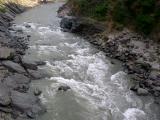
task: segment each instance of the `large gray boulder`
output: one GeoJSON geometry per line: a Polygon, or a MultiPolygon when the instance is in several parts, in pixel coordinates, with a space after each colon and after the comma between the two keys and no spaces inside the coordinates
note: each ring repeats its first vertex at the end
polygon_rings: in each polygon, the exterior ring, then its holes
{"type": "Polygon", "coordinates": [[[14,53],[14,50],[10,48],[5,47],[1,47],[0,50],[0,59],[3,60],[12,58],[14,53]]]}
{"type": "Polygon", "coordinates": [[[50,77],[51,76],[44,71],[40,69],[36,70],[29,70],[28,68],[28,72],[32,78],[36,80],[37,79],[41,79],[46,77],[50,77]]]}
{"type": "Polygon", "coordinates": [[[11,103],[10,92],[9,90],[4,84],[0,83],[0,105],[5,106],[7,106],[11,103]]]}
{"type": "Polygon", "coordinates": [[[62,31],[66,32],[70,32],[80,34],[93,34],[103,32],[105,29],[104,25],[102,25],[99,23],[98,23],[95,21],[89,19],[81,18],[70,16],[64,16],[61,21],[60,24],[61,29],[62,27],[62,31]]]}
{"type": "Polygon", "coordinates": [[[68,32],[73,32],[75,28],[77,28],[78,25],[79,27],[79,23],[78,23],[76,18],[74,17],[69,16],[65,16],[64,19],[63,17],[60,23],[60,27],[61,27],[63,31],[68,32]]]}
{"type": "Polygon", "coordinates": [[[16,90],[22,92],[26,92],[27,91],[29,87],[30,79],[25,76],[21,74],[17,74],[16,72],[16,74],[9,76],[5,79],[4,79],[3,83],[7,86],[8,86],[8,88],[16,90]]]}
{"type": "Polygon", "coordinates": [[[11,71],[19,73],[26,73],[25,69],[20,65],[17,63],[10,61],[4,61],[1,63],[11,71]]]}
{"type": "Polygon", "coordinates": [[[46,110],[42,104],[41,103],[38,97],[34,95],[31,93],[21,93],[16,91],[12,91],[11,94],[11,100],[12,100],[11,104],[15,109],[24,113],[29,117],[31,118],[35,118],[36,116],[36,115],[44,113],[46,110]]]}
{"type": "Polygon", "coordinates": [[[137,93],[139,96],[147,96],[149,93],[147,89],[142,88],[138,88],[137,93]]]}
{"type": "Polygon", "coordinates": [[[22,59],[22,63],[23,65],[26,69],[37,70],[38,69],[37,64],[33,61],[28,60],[24,59],[22,59]]]}

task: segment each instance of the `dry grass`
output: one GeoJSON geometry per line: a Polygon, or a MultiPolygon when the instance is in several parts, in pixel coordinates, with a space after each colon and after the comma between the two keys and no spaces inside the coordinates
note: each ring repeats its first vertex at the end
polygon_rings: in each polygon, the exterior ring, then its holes
{"type": "Polygon", "coordinates": [[[38,4],[38,0],[0,0],[0,4],[2,7],[4,3],[8,3],[11,2],[21,5],[28,7],[32,7],[38,4]]]}

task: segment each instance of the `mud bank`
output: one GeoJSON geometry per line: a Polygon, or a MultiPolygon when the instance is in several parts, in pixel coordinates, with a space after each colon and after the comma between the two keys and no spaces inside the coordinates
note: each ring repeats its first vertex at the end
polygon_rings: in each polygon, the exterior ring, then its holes
{"type": "MultiPolygon", "coordinates": [[[[27,119],[27,120],[31,118],[34,119],[38,114],[42,114],[46,111],[45,107],[42,105],[40,99],[37,97],[40,95],[41,91],[36,88],[31,90],[30,87],[30,83],[31,81],[36,79],[40,79],[46,76],[38,70],[38,65],[42,65],[46,63],[39,61],[31,62],[24,59],[23,60],[23,56],[25,53],[26,49],[28,49],[28,43],[30,36],[28,35],[23,34],[23,31],[19,29],[14,29],[14,23],[12,23],[12,22],[16,16],[17,15],[23,13],[26,9],[25,7],[14,3],[7,3],[9,4],[4,4],[6,11],[5,13],[0,13],[0,120],[20,120],[27,119]]],[[[30,26],[26,24],[25,27],[30,27],[30,26]]]]}
{"type": "Polygon", "coordinates": [[[89,19],[69,16],[67,16],[71,14],[71,12],[70,8],[67,3],[58,10],[58,16],[63,18],[61,22],[61,27],[63,31],[67,32],[71,32],[77,34],[86,39],[91,43],[93,44],[101,50],[106,53],[106,56],[117,59],[123,62],[124,70],[124,71],[130,75],[132,79],[134,84],[132,88],[130,89],[134,91],[139,95],[151,95],[155,96],[155,101],[159,104],[160,101],[157,102],[157,100],[160,95],[160,51],[160,47],[159,43],[154,42],[153,40],[142,36],[142,35],[135,33],[126,29],[117,32],[111,33],[107,32],[107,27],[106,29],[105,25],[100,22],[94,21],[89,19]]]}

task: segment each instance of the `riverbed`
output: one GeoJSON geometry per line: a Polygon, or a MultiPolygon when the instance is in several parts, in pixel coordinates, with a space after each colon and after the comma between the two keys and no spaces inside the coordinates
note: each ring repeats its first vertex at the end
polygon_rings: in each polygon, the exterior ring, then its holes
{"type": "Polygon", "coordinates": [[[43,92],[40,97],[42,102],[47,108],[47,113],[36,119],[41,120],[159,120],[160,116],[159,112],[160,108],[154,103],[154,99],[150,96],[141,97],[136,95],[135,93],[129,90],[131,85],[129,77],[124,71],[123,73],[122,64],[120,62],[106,57],[105,53],[100,51],[84,39],[75,35],[71,33],[62,32],[59,24],[61,19],[57,17],[57,11],[60,6],[62,6],[63,2],[57,2],[55,3],[43,4],[36,7],[27,11],[22,14],[17,16],[14,22],[14,28],[18,29],[22,29],[26,34],[31,36],[31,39],[29,43],[29,48],[26,52],[25,58],[34,61],[40,60],[41,61],[45,61],[47,64],[38,68],[48,73],[50,77],[32,82],[32,87],[37,87],[43,92]],[[63,91],[58,91],[58,87],[63,85],[67,85],[72,89],[65,92],[63,91]]]}

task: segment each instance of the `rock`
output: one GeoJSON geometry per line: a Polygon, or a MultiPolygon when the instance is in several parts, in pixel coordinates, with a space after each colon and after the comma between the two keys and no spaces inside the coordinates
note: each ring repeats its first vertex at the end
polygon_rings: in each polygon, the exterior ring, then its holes
{"type": "Polygon", "coordinates": [[[11,100],[12,100],[11,104],[15,109],[24,113],[29,116],[36,116],[36,115],[44,113],[46,110],[40,102],[39,98],[34,95],[30,93],[21,93],[16,91],[12,91],[11,94],[11,100]]]}
{"type": "Polygon", "coordinates": [[[11,71],[19,73],[26,73],[26,72],[23,67],[16,63],[11,61],[4,61],[1,63],[11,71]]]}
{"type": "Polygon", "coordinates": [[[0,83],[0,105],[5,106],[7,106],[11,103],[10,92],[9,90],[4,84],[0,83]]]}
{"type": "Polygon", "coordinates": [[[68,86],[60,86],[58,89],[58,91],[65,91],[66,93],[67,90],[72,89],[68,86]]]}
{"type": "Polygon", "coordinates": [[[155,91],[159,91],[160,93],[160,87],[155,87],[153,88],[155,91]]]}
{"type": "Polygon", "coordinates": [[[136,85],[131,86],[130,90],[135,91],[137,91],[139,87],[139,84],[134,84],[136,85]]]}
{"type": "Polygon", "coordinates": [[[34,95],[37,96],[41,95],[42,91],[37,88],[34,90],[34,95]]]}
{"type": "Polygon", "coordinates": [[[28,24],[26,24],[25,26],[26,28],[30,28],[32,27],[28,24]]]}
{"type": "Polygon", "coordinates": [[[13,49],[5,47],[1,47],[0,50],[0,60],[12,59],[11,58],[13,57],[14,51],[13,49]]]}
{"type": "Polygon", "coordinates": [[[37,70],[38,68],[36,63],[28,60],[23,59],[22,62],[22,66],[23,64],[24,68],[33,70],[37,70]]]}
{"type": "Polygon", "coordinates": [[[11,113],[12,111],[12,109],[8,107],[4,107],[0,106],[0,111],[7,113],[11,113]]]}
{"type": "Polygon", "coordinates": [[[28,70],[29,75],[34,79],[41,79],[49,76],[45,73],[43,72],[45,71],[39,70],[35,71],[37,70],[28,70]]]}
{"type": "Polygon", "coordinates": [[[139,77],[145,78],[149,77],[149,75],[151,71],[151,65],[147,63],[143,62],[145,63],[141,62],[129,62],[131,63],[126,63],[126,67],[128,70],[130,75],[131,74],[135,73],[134,74],[136,73],[139,77]]]}
{"type": "Polygon", "coordinates": [[[88,20],[90,19],[86,19],[70,16],[67,16],[63,17],[60,23],[60,26],[64,32],[69,32],[81,34],[86,34],[86,32],[88,36],[88,34],[90,35],[94,35],[92,34],[103,32],[104,30],[104,26],[103,26],[99,23],[94,23],[93,25],[93,21],[88,20]]]}
{"type": "Polygon", "coordinates": [[[38,66],[46,65],[46,62],[42,61],[35,61],[35,62],[37,65],[38,66]]]}
{"type": "Polygon", "coordinates": [[[67,16],[66,16],[63,18],[62,19],[60,23],[60,27],[64,30],[62,31],[69,32],[73,31],[73,27],[74,28],[79,25],[78,24],[76,21],[77,21],[75,17],[67,16]]]}
{"type": "Polygon", "coordinates": [[[142,88],[138,88],[137,93],[138,95],[143,96],[147,96],[149,94],[148,90],[142,88]]]}
{"type": "Polygon", "coordinates": [[[3,83],[11,89],[12,89],[22,92],[26,92],[27,91],[29,87],[30,79],[23,75],[19,74],[16,73],[16,74],[9,76],[8,77],[4,79],[3,83]]]}

